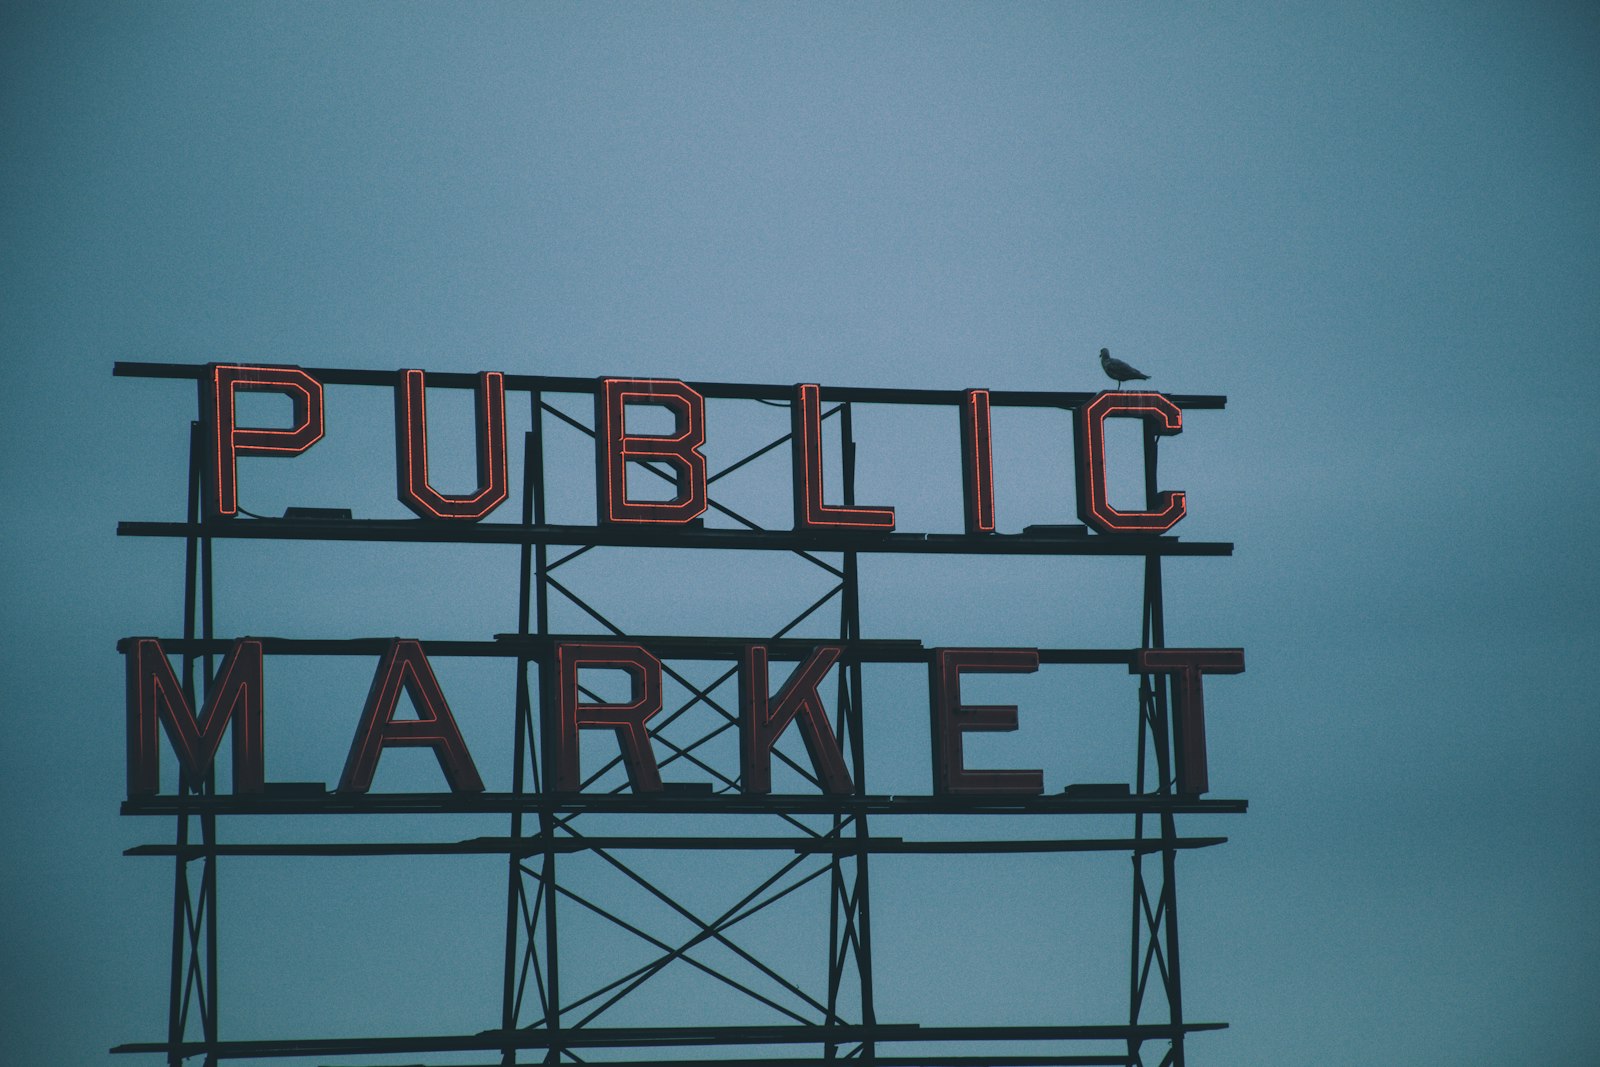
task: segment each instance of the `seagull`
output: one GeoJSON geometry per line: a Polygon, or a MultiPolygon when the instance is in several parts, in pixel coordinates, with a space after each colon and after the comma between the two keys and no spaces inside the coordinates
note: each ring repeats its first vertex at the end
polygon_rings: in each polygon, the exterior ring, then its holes
{"type": "Polygon", "coordinates": [[[1107,376],[1118,382],[1118,389],[1124,383],[1131,380],[1148,380],[1149,376],[1139,371],[1125,362],[1111,357],[1108,349],[1102,348],[1100,352],[1100,359],[1104,370],[1107,376]]]}

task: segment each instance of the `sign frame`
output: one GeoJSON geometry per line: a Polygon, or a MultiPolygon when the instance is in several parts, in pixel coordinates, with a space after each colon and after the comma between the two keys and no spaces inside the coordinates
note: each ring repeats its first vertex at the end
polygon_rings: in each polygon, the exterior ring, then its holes
{"type": "MultiPolygon", "coordinates": [[[[285,432],[236,427],[214,384],[252,388],[237,366],[117,363],[117,376],[195,381],[200,411],[191,428],[186,519],[120,522],[119,535],[182,539],[185,550],[182,636],[125,639],[128,656],[160,654],[167,671],[141,667],[163,702],[139,719],[139,745],[153,745],[157,720],[173,729],[186,699],[188,752],[175,791],[162,795],[146,774],[121,807],[127,815],[175,818],[176,841],[128,850],[175,860],[174,922],[167,1038],[112,1050],[218,1062],[242,1058],[487,1051],[504,1063],[560,1061],[564,1051],[633,1049],[647,1063],[650,1050],[702,1046],[710,1055],[784,1044],[803,1062],[922,1063],[896,1049],[984,1048],[983,1063],[1045,1062],[1020,1050],[1101,1050],[1107,1063],[1146,1064],[1147,1043],[1162,1046],[1161,1064],[1185,1064],[1187,1037],[1227,1025],[1184,1018],[1175,890],[1177,853],[1226,840],[1178,835],[1178,814],[1243,814],[1246,801],[1207,797],[1199,675],[1243,670],[1241,649],[1167,649],[1161,572],[1166,557],[1231,555],[1231,543],[1184,541],[1168,532],[1184,513],[1184,494],[1158,488],[1157,440],[1181,430],[1183,411],[1223,409],[1224,396],[782,386],[502,374],[427,373],[426,388],[475,389],[479,419],[479,491],[469,499],[441,496],[427,481],[422,372],[275,367],[258,388],[294,390],[295,425],[285,432]],[[506,934],[500,1023],[473,1034],[224,1040],[217,1011],[217,870],[224,855],[387,855],[503,853],[507,860],[506,934]],[[714,854],[729,849],[811,857],[830,879],[827,990],[800,996],[823,1011],[794,1025],[632,1029],[591,1024],[599,1012],[562,998],[559,924],[564,856],[645,848],[714,854]],[[1126,852],[1134,862],[1128,1017],[1101,1025],[945,1026],[880,1022],[874,1004],[869,873],[873,855],[1107,852],[1126,852]],[[469,757],[434,730],[389,722],[397,685],[419,686],[435,723],[449,721],[427,655],[491,656],[518,662],[511,792],[464,788],[403,795],[263,781],[260,789],[220,793],[203,755],[218,751],[228,709],[205,700],[235,644],[256,658],[275,654],[383,656],[342,783],[367,783],[382,743],[433,745],[452,784],[477,778],[469,757]],[[486,642],[217,636],[214,546],[259,539],[516,545],[519,627],[486,642]],[[1040,662],[1119,665],[1138,678],[1138,741],[1135,779],[1122,789],[1087,783],[1045,797],[1017,772],[974,771],[959,764],[961,730],[1007,728],[1017,710],[930,700],[933,766],[955,771],[927,797],[870,793],[863,750],[864,663],[927,663],[933,693],[942,672],[1026,670],[1040,662]],[[561,652],[595,636],[552,633],[550,597],[565,595],[613,630],[606,647],[637,649],[638,678],[677,659],[733,661],[758,678],[777,662],[767,694],[741,692],[741,778],[760,775],[761,756],[782,729],[802,730],[818,771],[815,795],[673,789],[595,794],[550,752],[551,729],[615,728],[632,783],[649,780],[637,747],[646,732],[645,691],[629,706],[582,699],[576,673],[562,683],[561,652]],[[1143,562],[1138,648],[931,649],[914,640],[865,639],[861,631],[861,557],[877,553],[1135,557],[1143,562]],[[550,575],[571,557],[551,558],[554,547],[752,549],[796,553],[837,577],[838,635],[822,665],[815,640],[626,635],[550,575]],[[377,386],[397,392],[398,491],[418,519],[242,518],[225,513],[238,484],[221,462],[242,449],[303,453],[323,434],[322,400],[317,386],[377,386]],[[963,532],[945,534],[896,531],[892,506],[856,502],[855,405],[948,405],[962,444],[963,532]],[[1084,525],[995,533],[990,412],[1009,405],[1073,412],[1084,525]],[[791,403],[791,433],[743,457],[723,474],[793,439],[794,529],[761,529],[717,502],[694,450],[708,430],[691,397],[791,403]],[[497,812],[509,818],[507,837],[452,842],[232,845],[220,841],[218,820],[260,814],[288,815],[497,812]],[[1132,816],[1130,836],[999,839],[958,835],[914,842],[873,829],[899,815],[1132,816]],[[596,438],[597,520],[592,526],[552,525],[546,519],[545,427],[558,419],[596,438]],[[822,834],[587,837],[572,831],[590,813],[644,817],[657,812],[823,819],[822,834]],[[1145,514],[1106,505],[1104,472],[1085,468],[1107,414],[1143,418],[1145,514]],[[527,396],[520,522],[482,521],[507,494],[493,426],[506,433],[505,401],[527,396]],[[620,405],[660,381],[677,429],[658,441],[622,431],[620,405]],[[675,484],[674,498],[653,506],[630,500],[623,470],[631,463],[675,484]],[[584,427],[546,398],[560,392],[593,396],[596,425],[584,427]],[[835,505],[818,477],[823,447],[838,447],[844,473],[835,505]],[[831,723],[814,690],[831,667],[837,683],[831,723]],[[817,754],[828,726],[837,745],[838,767],[817,754]],[[538,970],[542,1006],[527,998],[529,969],[538,970]],[[707,510],[736,520],[735,527],[705,525],[707,510]]],[[[258,731],[233,745],[259,763],[260,692],[235,697],[235,718],[258,731]]],[[[249,689],[222,669],[226,694],[249,689]]],[[[130,717],[130,783],[134,782],[134,723],[130,717]]]]}

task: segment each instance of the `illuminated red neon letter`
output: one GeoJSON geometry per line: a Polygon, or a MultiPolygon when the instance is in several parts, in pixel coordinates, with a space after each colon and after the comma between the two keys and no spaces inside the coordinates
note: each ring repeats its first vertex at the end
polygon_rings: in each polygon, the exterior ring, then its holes
{"type": "Polygon", "coordinates": [[[841,646],[819,646],[791,675],[776,698],[769,697],[768,649],[758,644],[745,647],[740,678],[740,745],[742,792],[763,795],[771,793],[771,749],[791,722],[798,717],[803,740],[824,792],[840,796],[852,792],[852,783],[836,738],[828,722],[826,711],[817,688],[842,652],[841,646]]]}
{"type": "Polygon", "coordinates": [[[708,504],[706,462],[698,448],[705,440],[704,397],[685,383],[673,380],[602,379],[595,395],[596,419],[596,460],[598,511],[602,522],[680,524],[691,522],[704,512],[708,504]],[[677,488],[676,496],[670,501],[629,501],[627,487],[628,462],[662,461],[674,468],[677,488]],[[668,408],[674,414],[674,433],[666,436],[628,434],[625,428],[625,414],[628,404],[652,404],[668,408]]]}
{"type": "Polygon", "coordinates": [[[1104,391],[1074,412],[1077,446],[1078,475],[1077,479],[1078,513],[1081,520],[1101,533],[1160,533],[1169,529],[1184,517],[1186,509],[1184,492],[1161,491],[1150,511],[1122,511],[1112,507],[1107,498],[1104,440],[1104,419],[1115,416],[1140,417],[1157,435],[1174,435],[1182,431],[1182,411],[1171,401],[1160,393],[1104,391]]]}
{"type": "Polygon", "coordinates": [[[1209,791],[1202,674],[1237,674],[1245,671],[1243,649],[1139,649],[1130,668],[1130,673],[1176,674],[1173,690],[1175,703],[1174,738],[1176,753],[1176,787],[1178,793],[1198,795],[1209,791]]]}
{"type": "Polygon", "coordinates": [[[581,788],[578,735],[581,729],[609,728],[615,731],[630,784],[635,793],[661,792],[662,784],[645,723],[661,709],[661,664],[648,650],[635,645],[602,643],[559,643],[556,647],[556,709],[548,740],[553,753],[555,790],[574,793],[581,788]],[[631,678],[632,699],[626,704],[582,703],[579,674],[583,668],[624,670],[631,678]]]}
{"type": "Polygon", "coordinates": [[[262,647],[256,639],[240,639],[234,643],[207,691],[199,720],[156,638],[131,638],[123,645],[126,656],[127,698],[127,780],[129,796],[153,794],[159,790],[159,760],[157,750],[157,719],[165,727],[182,769],[191,785],[197,785],[211,768],[223,734],[231,720],[233,727],[232,771],[235,794],[261,793],[264,789],[262,647]]]}
{"type": "Polygon", "coordinates": [[[994,515],[991,417],[989,391],[981,389],[971,389],[964,393],[961,411],[961,435],[966,532],[970,534],[993,532],[995,528],[994,515]]]}
{"type": "Polygon", "coordinates": [[[237,511],[237,457],[241,455],[294,455],[304,452],[323,436],[324,426],[322,384],[298,367],[212,365],[209,399],[204,414],[212,455],[207,479],[212,509],[218,515],[234,515],[237,511]],[[236,426],[235,399],[237,390],[276,392],[288,395],[292,401],[294,425],[288,429],[244,428],[236,426]]]}
{"type": "Polygon", "coordinates": [[[969,706],[961,704],[960,683],[962,673],[1031,673],[1037,670],[1039,657],[1036,649],[936,649],[930,662],[931,718],[935,793],[942,795],[997,794],[1037,795],[1043,792],[1043,775],[1041,770],[973,770],[964,767],[962,733],[970,731],[1008,732],[1017,729],[1017,709],[1015,705],[969,706]]]}
{"type": "Polygon", "coordinates": [[[892,530],[895,524],[895,513],[892,508],[827,505],[823,503],[823,461],[821,439],[820,387],[815,384],[796,385],[796,393],[791,406],[793,483],[795,530],[834,528],[892,530]]]}
{"type": "Polygon", "coordinates": [[[445,496],[432,487],[429,474],[424,371],[403,370],[396,385],[397,488],[398,499],[420,517],[476,521],[488,515],[506,499],[508,490],[503,374],[497,372],[481,373],[475,390],[476,400],[477,492],[463,496],[445,496]]]}
{"type": "Polygon", "coordinates": [[[485,789],[428,661],[418,640],[394,638],[379,662],[337,790],[341,793],[365,793],[369,790],[382,750],[390,746],[428,747],[433,750],[452,792],[480,792],[485,789]],[[414,720],[393,718],[402,690],[409,694],[419,718],[414,720]]]}

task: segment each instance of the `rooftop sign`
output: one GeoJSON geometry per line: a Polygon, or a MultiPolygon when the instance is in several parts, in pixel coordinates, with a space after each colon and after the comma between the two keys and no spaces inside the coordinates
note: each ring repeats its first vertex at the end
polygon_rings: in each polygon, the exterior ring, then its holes
{"type": "MultiPolygon", "coordinates": [[[[116,1048],[180,1061],[489,1052],[503,1064],[596,1059],[640,1067],[704,1046],[753,1061],[784,1045],[788,1063],[1143,1063],[1146,1041],[1183,1067],[1185,1038],[1224,1025],[1183,1019],[1176,922],[1174,856],[1225,839],[1178,836],[1176,814],[1244,812],[1245,801],[1213,798],[1205,728],[1216,677],[1244,671],[1241,648],[1167,646],[1161,570],[1166,558],[1229,555],[1231,544],[1178,538],[1191,495],[1159,475],[1157,447],[1185,433],[1187,412],[1222,409],[1225,398],[1140,391],[1032,392],[706,383],[663,378],[438,373],[223,363],[123,364],[117,375],[189,382],[196,391],[182,519],[123,521],[118,533],[184,543],[181,627],[124,638],[127,814],[176,816],[177,841],[129,850],[176,859],[167,1039],[116,1048]],[[483,855],[507,859],[500,1013],[459,1034],[225,1040],[219,1019],[217,866],[225,856],[483,855]],[[902,855],[1054,856],[1121,852],[1133,858],[1133,927],[1127,1015],[1116,1023],[956,1026],[881,1021],[875,999],[868,866],[902,855]],[[1143,567],[1136,644],[1056,648],[1047,634],[994,647],[864,635],[862,560],[894,555],[1125,557],[1143,567]],[[404,589],[420,545],[458,545],[463,569],[516,596],[514,621],[471,599],[449,616],[415,596],[412,615],[352,637],[263,633],[254,620],[303,616],[307,630],[371,591],[358,579],[262,569],[285,605],[233,604],[219,633],[217,545],[254,566],[263,541],[356,542],[404,589]],[[1120,676],[1137,732],[1136,759],[1122,782],[1061,781],[1062,718],[1028,686],[1064,664],[1120,676]],[[376,814],[415,814],[429,827],[507,815],[508,836],[435,841],[223,840],[225,817],[376,814]],[[858,500],[857,413],[932,408],[949,447],[898,450],[903,465],[858,500]],[[640,1027],[612,1021],[655,975],[692,966],[753,1014],[690,1022],[697,998],[673,997],[669,1025],[640,1027]],[[812,952],[789,926],[769,942],[805,954],[799,962],[758,957],[731,936],[809,884],[828,973],[816,989],[812,952]],[[1007,836],[976,816],[1132,816],[1131,837],[1007,836]],[[328,476],[328,454],[352,493],[344,507],[250,509],[264,483],[328,476]],[[590,973],[612,963],[585,941],[597,924],[643,942],[653,961],[609,979],[590,973]],[[674,620],[664,633],[639,633],[579,581],[591,563],[603,597],[648,601],[674,620]],[[769,854],[778,868],[724,913],[696,915],[697,899],[732,887],[735,859],[759,866],[769,854]],[[752,552],[800,565],[813,584],[731,576],[752,552]],[[1061,440],[1001,438],[996,412],[1027,408],[1061,440]],[[584,861],[599,860],[650,895],[636,913],[616,901],[584,861]],[[957,815],[925,840],[875,830],[906,815],[957,815]],[[734,607],[779,602],[788,623],[751,634],[734,607]],[[639,851],[705,856],[649,874],[622,857],[639,851]],[[940,529],[915,529],[931,502],[911,489],[918,477],[942,488],[940,529]],[[1020,479],[1047,522],[1024,524],[1010,515],[1020,479]],[[1046,450],[1073,456],[1049,487],[1038,474],[1046,450]],[[692,934],[650,930],[664,909],[691,921],[692,934]],[[461,640],[438,629],[482,617],[485,631],[461,640]],[[882,786],[885,737],[904,783],[882,786]],[[768,495],[753,509],[729,487],[753,485],[768,495]],[[308,656],[352,666],[334,674],[307,667],[308,656]],[[677,563],[688,555],[701,566],[691,587],[677,563]],[[359,451],[338,454],[347,428],[363,441],[359,451]],[[677,891],[661,882],[675,870],[695,882],[677,891]],[[563,972],[563,943],[586,964],[563,972]],[[1055,721],[1054,744],[1027,741],[1055,721]],[[1131,429],[1143,462],[1126,462],[1131,429]],[[623,580],[608,567],[642,562],[623,580]]],[[[930,614],[949,590],[927,577],[905,595],[930,614]]],[[[426,565],[447,572],[449,554],[433,547],[426,565]]]]}

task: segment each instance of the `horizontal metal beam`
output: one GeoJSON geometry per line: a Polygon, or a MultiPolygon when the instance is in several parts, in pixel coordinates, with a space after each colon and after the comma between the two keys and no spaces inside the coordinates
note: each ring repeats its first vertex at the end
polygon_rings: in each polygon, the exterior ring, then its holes
{"type": "Polygon", "coordinates": [[[536,813],[554,815],[589,813],[636,814],[827,815],[997,815],[1240,814],[1247,810],[1247,800],[1170,795],[987,797],[955,797],[920,795],[829,796],[820,794],[752,795],[668,791],[658,794],[371,793],[347,794],[308,791],[308,783],[290,783],[284,792],[275,792],[270,782],[266,793],[253,795],[155,795],[124,800],[121,814],[168,816],[180,814],[415,814],[536,813]]]}
{"type": "Polygon", "coordinates": [[[116,529],[119,536],[175,538],[200,537],[246,539],[429,543],[586,546],[779,551],[1048,556],[1231,556],[1232,542],[1186,542],[1176,537],[1141,534],[1062,536],[1032,534],[878,533],[731,529],[645,524],[634,526],[527,525],[512,523],[469,523],[434,520],[233,518],[212,518],[196,523],[159,521],[121,521],[116,529]]]}
{"type": "Polygon", "coordinates": [[[415,855],[531,854],[629,850],[780,851],[810,854],[905,854],[928,855],[1021,854],[1104,851],[1150,853],[1171,849],[1197,849],[1226,843],[1227,837],[1107,838],[1029,840],[932,840],[910,841],[894,837],[856,838],[734,837],[558,837],[551,839],[536,836],[519,838],[484,837],[452,842],[348,842],[187,844],[151,844],[128,848],[123,855],[195,858],[206,856],[322,856],[345,857],[415,855]]]}
{"type": "MultiPolygon", "coordinates": [[[[877,1054],[871,1060],[872,1067],[1128,1067],[1139,1063],[1139,1059],[1123,1054],[1062,1055],[1048,1056],[999,1055],[979,1056],[888,1056],[877,1054]]],[[[820,1057],[678,1059],[620,1060],[606,1059],[602,1067],[732,1067],[836,1067],[865,1061],[837,1055],[832,1058],[820,1057]]],[[[503,1067],[501,1062],[471,1065],[451,1064],[450,1067],[503,1067]]],[[[427,1067],[420,1064],[409,1067],[427,1067]]]]}
{"type": "Polygon", "coordinates": [[[112,1053],[164,1053],[183,1057],[207,1055],[222,1059],[381,1054],[404,1052],[489,1051],[506,1049],[567,1048],[591,1049],[874,1042],[1136,1041],[1176,1040],[1190,1033],[1225,1029],[1228,1024],[1208,1022],[1180,1024],[975,1027],[923,1027],[912,1024],[779,1026],[668,1027],[490,1030],[470,1035],[302,1039],[129,1043],[112,1048],[112,1053]]]}
{"type": "MultiPolygon", "coordinates": [[[[628,635],[622,639],[606,633],[534,635],[496,634],[494,641],[424,640],[420,643],[429,657],[534,658],[551,652],[556,644],[582,642],[620,642],[643,646],[665,660],[737,661],[750,644],[767,648],[769,659],[777,661],[803,660],[820,645],[843,647],[840,663],[929,663],[933,650],[914,640],[806,638],[771,639],[725,636],[628,635]]],[[[379,656],[389,648],[392,637],[329,639],[284,638],[251,634],[267,655],[298,656],[379,656]]],[[[1071,649],[1037,649],[1043,664],[1131,666],[1139,649],[1071,649]]],[[[157,637],[166,653],[191,655],[226,654],[234,642],[232,638],[199,638],[157,637]]],[[[117,642],[117,651],[126,652],[130,637],[117,642]]]]}
{"type": "MultiPolygon", "coordinates": [[[[888,404],[955,405],[963,402],[965,390],[822,386],[819,393],[823,401],[888,404]]],[[[990,390],[990,406],[1076,408],[1099,394],[1093,392],[990,390]]],[[[711,399],[791,400],[795,390],[794,384],[750,384],[715,382],[688,382],[700,394],[711,399]]],[[[517,374],[506,373],[503,380],[507,391],[540,391],[546,393],[593,394],[598,378],[517,374]]],[[[119,361],[113,365],[114,376],[200,381],[207,373],[206,365],[119,361]]],[[[401,371],[307,367],[302,369],[325,385],[357,385],[395,387],[401,371]]],[[[473,373],[428,371],[426,378],[428,387],[475,389],[479,378],[473,373]]],[[[1172,394],[1166,397],[1181,408],[1220,409],[1226,405],[1225,395],[1172,394]]]]}

